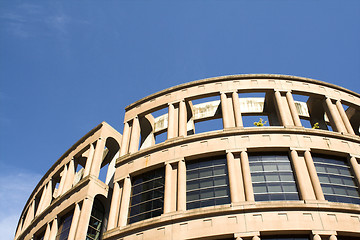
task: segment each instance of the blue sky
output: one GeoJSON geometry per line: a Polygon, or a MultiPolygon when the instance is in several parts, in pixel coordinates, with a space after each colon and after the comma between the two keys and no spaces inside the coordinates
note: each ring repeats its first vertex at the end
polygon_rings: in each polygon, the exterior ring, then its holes
{"type": "Polygon", "coordinates": [[[360,93],[360,1],[315,1],[269,0],[239,1],[91,1],[11,1],[0,0],[0,210],[0,225],[4,227],[0,232],[4,239],[12,239],[15,226],[20,213],[29,195],[39,179],[68,148],[100,122],[105,121],[121,132],[125,106],[147,95],[178,84],[214,76],[250,73],[270,73],[294,75],[313,78],[342,86],[360,93]]]}

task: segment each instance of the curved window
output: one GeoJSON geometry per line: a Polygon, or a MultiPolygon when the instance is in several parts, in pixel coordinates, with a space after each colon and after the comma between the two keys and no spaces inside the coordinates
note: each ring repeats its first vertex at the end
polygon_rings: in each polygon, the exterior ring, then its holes
{"type": "Polygon", "coordinates": [[[136,176],[132,178],[132,191],[131,198],[130,215],[128,220],[130,224],[131,223],[158,216],[163,213],[164,189],[164,183],[165,179],[164,168],[161,168],[156,170],[152,171],[136,176]]]}
{"type": "Polygon", "coordinates": [[[101,202],[97,199],[95,198],[90,218],[87,234],[86,240],[96,240],[100,239],[103,222],[104,215],[105,211],[103,206],[101,202]]]}
{"type": "Polygon", "coordinates": [[[288,155],[282,154],[275,154],[253,155],[249,154],[249,160],[250,168],[253,186],[255,201],[270,201],[293,200],[299,200],[299,197],[292,169],[288,155]]]}
{"type": "Polygon", "coordinates": [[[62,217],[61,217],[58,229],[58,232],[56,236],[55,240],[67,240],[68,238],[69,233],[71,225],[73,214],[73,212],[71,212],[66,215],[62,217]]]}
{"type": "Polygon", "coordinates": [[[186,175],[187,177],[187,189],[186,193],[187,201],[187,209],[191,209],[217,205],[228,204],[230,203],[230,199],[226,159],[224,158],[208,158],[189,162],[187,165],[186,175]]]}
{"type": "Polygon", "coordinates": [[[324,195],[326,200],[334,202],[340,202],[349,203],[360,204],[360,198],[358,188],[355,183],[354,177],[352,176],[350,168],[345,158],[339,158],[322,155],[313,155],[313,159],[317,172],[324,195]]]}

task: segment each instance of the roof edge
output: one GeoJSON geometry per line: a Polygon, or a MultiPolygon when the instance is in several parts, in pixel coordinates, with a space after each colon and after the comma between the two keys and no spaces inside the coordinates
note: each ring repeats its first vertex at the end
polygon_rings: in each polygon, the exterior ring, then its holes
{"type": "Polygon", "coordinates": [[[145,102],[157,97],[157,96],[165,94],[193,86],[220,81],[241,80],[254,79],[252,78],[263,79],[268,79],[266,78],[272,79],[289,80],[307,82],[314,83],[325,86],[331,87],[354,95],[360,98],[360,94],[340,86],[333,84],[314,79],[296,76],[289,75],[275,74],[241,74],[237,75],[229,75],[216,77],[208,78],[203,79],[185,83],[168,88],[152,94],[140,99],[137,101],[125,107],[125,112],[145,102]]]}

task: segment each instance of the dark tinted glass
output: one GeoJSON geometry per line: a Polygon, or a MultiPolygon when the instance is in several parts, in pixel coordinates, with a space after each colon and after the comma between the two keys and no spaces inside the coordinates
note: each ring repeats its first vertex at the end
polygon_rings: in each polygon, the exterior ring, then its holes
{"type": "Polygon", "coordinates": [[[313,159],[322,188],[324,195],[326,200],[334,202],[342,202],[347,203],[360,204],[360,198],[358,188],[355,183],[350,167],[347,162],[347,158],[338,158],[330,156],[322,155],[312,155],[313,159]]]}
{"type": "Polygon", "coordinates": [[[286,154],[275,154],[253,155],[249,154],[249,159],[250,169],[252,178],[255,201],[270,201],[293,200],[299,200],[298,192],[297,189],[289,158],[286,154]]]}
{"type": "Polygon", "coordinates": [[[191,161],[187,164],[187,169],[186,173],[187,177],[187,209],[191,209],[209,206],[219,205],[226,204],[230,203],[230,198],[228,182],[227,169],[226,159],[222,157],[217,157],[215,158],[208,158],[199,160],[191,161]]]}
{"type": "Polygon", "coordinates": [[[132,190],[130,210],[129,219],[129,223],[132,223],[146,219],[161,215],[163,212],[164,188],[165,175],[164,174],[164,167],[159,169],[155,170],[136,176],[132,178],[132,190]]]}

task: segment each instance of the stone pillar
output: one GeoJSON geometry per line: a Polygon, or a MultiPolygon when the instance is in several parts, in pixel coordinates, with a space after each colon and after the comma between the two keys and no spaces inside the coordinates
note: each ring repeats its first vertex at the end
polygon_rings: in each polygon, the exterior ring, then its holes
{"type": "Polygon", "coordinates": [[[317,200],[325,200],[325,199],[320,183],[316,170],[312,157],[310,151],[306,150],[304,153],[304,157],[309,174],[314,191],[315,195],[317,200]]]}
{"type": "Polygon", "coordinates": [[[333,104],[330,98],[328,97],[327,96],[325,100],[326,108],[328,109],[327,113],[328,113],[329,120],[332,122],[331,126],[335,128],[334,130],[338,132],[346,132],[345,127],[344,129],[343,123],[340,118],[339,114],[337,111],[337,109],[335,109],[333,104]]]}
{"type": "Polygon", "coordinates": [[[356,158],[357,157],[351,156],[350,159],[351,168],[352,168],[355,175],[356,180],[357,178],[357,183],[360,184],[360,167],[358,162],[356,158]]]}
{"type": "Polygon", "coordinates": [[[261,240],[259,236],[253,236],[252,240],[261,240]]]}
{"type": "Polygon", "coordinates": [[[86,162],[83,176],[85,177],[89,175],[90,173],[90,171],[93,159],[95,149],[94,147],[94,143],[91,143],[89,146],[89,152],[86,162]]]}
{"type": "Polygon", "coordinates": [[[44,197],[44,201],[41,207],[42,209],[42,211],[46,209],[51,203],[53,195],[52,188],[53,187],[52,184],[52,180],[50,179],[47,185],[45,199],[44,197]]]}
{"type": "Polygon", "coordinates": [[[181,100],[179,104],[179,136],[187,136],[187,112],[185,100],[181,100]]]}
{"type": "Polygon", "coordinates": [[[248,156],[246,151],[241,151],[240,157],[241,161],[241,165],[242,169],[244,186],[246,201],[254,201],[254,196],[252,182],[250,168],[249,163],[248,156]]]}
{"type": "Polygon", "coordinates": [[[125,226],[126,226],[127,222],[128,215],[130,202],[131,192],[131,181],[130,176],[128,176],[124,178],[123,189],[122,194],[122,198],[120,208],[119,219],[118,226],[122,227],[125,226]]]}
{"type": "Polygon", "coordinates": [[[128,122],[125,122],[124,125],[124,127],[122,139],[121,143],[120,156],[122,156],[126,154],[127,154],[128,150],[129,140],[129,133],[130,127],[128,122]]]}
{"type": "Polygon", "coordinates": [[[62,195],[65,182],[67,174],[67,166],[65,163],[61,178],[58,189],[57,196],[57,197],[61,195],[62,195]]]}
{"type": "Polygon", "coordinates": [[[120,187],[119,182],[115,182],[114,185],[112,197],[110,210],[109,214],[109,218],[107,228],[109,230],[114,228],[117,227],[117,223],[116,221],[118,218],[119,209],[120,203],[120,199],[121,191],[120,187]]]}
{"type": "Polygon", "coordinates": [[[331,235],[329,238],[329,240],[337,240],[337,237],[335,235],[331,235]]]}
{"type": "Polygon", "coordinates": [[[103,159],[103,155],[106,142],[104,139],[100,138],[99,138],[96,144],[96,146],[92,163],[90,174],[96,177],[97,179],[99,176],[100,170],[103,159]]]}
{"type": "Polygon", "coordinates": [[[275,91],[275,99],[277,106],[277,107],[279,114],[280,119],[279,119],[282,125],[285,126],[289,125],[287,118],[282,101],[282,97],[280,91],[276,90],[275,91]]]}
{"type": "Polygon", "coordinates": [[[64,193],[70,189],[71,189],[74,179],[76,168],[75,170],[75,166],[74,159],[71,159],[69,164],[68,167],[67,175],[65,181],[64,185],[63,192],[64,193]]]}
{"type": "Polygon", "coordinates": [[[236,127],[243,127],[243,123],[242,118],[240,106],[238,93],[237,92],[233,92],[232,94],[232,98],[234,111],[235,121],[236,127]]]}
{"type": "Polygon", "coordinates": [[[224,128],[229,128],[230,126],[230,118],[229,120],[230,115],[228,111],[229,111],[227,101],[227,97],[225,93],[220,93],[221,102],[222,116],[224,128]]]}
{"type": "Polygon", "coordinates": [[[50,223],[47,223],[46,229],[44,235],[44,239],[42,240],[49,240],[50,236],[51,228],[50,227],[50,223]]]}
{"type": "Polygon", "coordinates": [[[129,149],[129,153],[133,153],[137,151],[138,151],[139,147],[140,133],[140,125],[138,116],[136,116],[133,120],[132,130],[131,133],[129,149]]]}
{"type": "Polygon", "coordinates": [[[286,93],[286,97],[289,107],[292,117],[293,121],[295,126],[302,126],[298,113],[296,107],[293,97],[290,91],[287,91],[286,93]]]}
{"type": "Polygon", "coordinates": [[[74,239],[81,240],[85,240],[86,238],[88,227],[91,215],[93,203],[94,199],[87,197],[83,200],[83,201],[81,209],[80,216],[78,223],[78,227],[76,233],[76,238],[74,239]]]}
{"type": "Polygon", "coordinates": [[[30,224],[34,217],[34,210],[35,204],[35,200],[32,200],[31,204],[29,205],[25,219],[25,221],[23,225],[23,229],[27,228],[30,224]]]}
{"type": "Polygon", "coordinates": [[[178,163],[178,193],[177,210],[180,211],[186,211],[186,167],[185,160],[180,160],[178,163]]]}
{"type": "Polygon", "coordinates": [[[321,238],[318,234],[314,234],[313,239],[314,240],[321,240],[321,238]]]}
{"type": "Polygon", "coordinates": [[[58,228],[58,220],[56,216],[54,220],[53,220],[50,233],[49,240],[55,240],[57,234],[58,228]]]}
{"type": "Polygon", "coordinates": [[[166,163],[165,166],[165,179],[164,198],[164,213],[167,213],[171,211],[171,200],[172,184],[172,180],[171,182],[172,176],[172,167],[170,163],[166,163]]]}
{"type": "Polygon", "coordinates": [[[171,138],[175,137],[175,107],[173,103],[169,103],[168,106],[168,124],[167,135],[167,139],[171,139],[171,138]]]}
{"type": "Polygon", "coordinates": [[[39,201],[38,208],[35,214],[37,216],[39,214],[43,211],[43,207],[46,196],[47,190],[47,184],[45,184],[43,188],[43,192],[42,193],[39,201]]]}
{"type": "Polygon", "coordinates": [[[304,174],[306,174],[306,170],[305,172],[304,169],[301,169],[301,166],[299,162],[300,161],[296,150],[291,150],[291,159],[295,174],[294,174],[296,178],[296,182],[300,192],[301,198],[303,200],[311,200],[311,197],[309,192],[308,191],[312,189],[308,189],[305,183],[305,178],[304,174]]]}
{"type": "Polygon", "coordinates": [[[240,194],[238,190],[237,174],[235,171],[235,166],[234,161],[235,161],[233,153],[229,152],[228,151],[226,155],[227,159],[228,174],[229,180],[230,194],[231,198],[231,202],[234,203],[239,202],[239,194],[240,194]]]}
{"type": "Polygon", "coordinates": [[[348,133],[351,134],[355,135],[355,133],[348,118],[344,109],[342,105],[340,100],[337,100],[336,102],[336,106],[343,122],[348,133]]]}
{"type": "Polygon", "coordinates": [[[77,228],[79,222],[80,212],[80,207],[79,203],[75,203],[75,207],[72,219],[71,226],[69,232],[68,239],[70,240],[75,239],[75,236],[77,228]]]}

